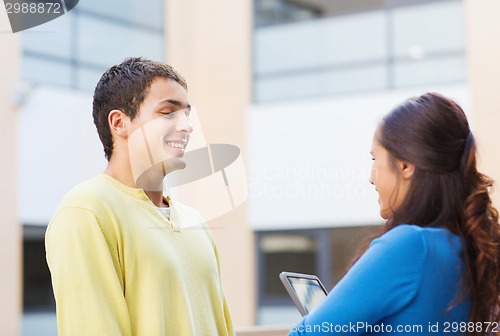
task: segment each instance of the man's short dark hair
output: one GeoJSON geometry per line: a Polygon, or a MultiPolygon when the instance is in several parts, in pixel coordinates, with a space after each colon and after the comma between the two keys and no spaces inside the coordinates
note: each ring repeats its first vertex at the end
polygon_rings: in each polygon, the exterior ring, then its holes
{"type": "Polygon", "coordinates": [[[174,80],[187,90],[187,85],[185,79],[170,66],[166,64],[146,59],[139,57],[134,58],[127,58],[123,62],[108,69],[101,77],[95,88],[93,100],[93,117],[99,137],[103,145],[106,159],[109,161],[113,151],[113,141],[108,119],[109,112],[116,109],[121,111],[127,115],[132,120],[136,117],[140,106],[143,102],[149,91],[151,84],[157,78],[164,78],[174,80]]]}

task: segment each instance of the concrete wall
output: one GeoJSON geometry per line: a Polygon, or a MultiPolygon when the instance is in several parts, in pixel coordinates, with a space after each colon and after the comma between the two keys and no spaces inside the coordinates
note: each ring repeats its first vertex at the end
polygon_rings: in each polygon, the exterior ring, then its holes
{"type": "Polygon", "coordinates": [[[493,195],[493,200],[496,207],[500,207],[500,93],[500,46],[499,42],[500,28],[500,20],[497,19],[500,12],[500,2],[495,0],[483,0],[479,1],[465,0],[466,29],[468,66],[468,73],[471,92],[471,107],[475,124],[474,130],[479,147],[479,165],[482,170],[496,181],[496,188],[493,195]]]}
{"type": "MultiPolygon", "coordinates": [[[[252,11],[251,0],[227,0],[217,1],[195,0],[172,0],[166,2],[166,20],[167,62],[171,64],[185,76],[190,87],[189,93],[192,104],[196,106],[207,143],[237,145],[245,158],[245,114],[250,104],[251,84],[251,63],[252,11]]],[[[242,205],[221,217],[210,221],[220,254],[223,284],[235,326],[246,326],[255,324],[255,274],[253,233],[246,220],[246,206],[242,205]]],[[[192,198],[199,197],[208,202],[213,195],[205,188],[191,194],[192,198]]]]}
{"type": "Polygon", "coordinates": [[[92,117],[92,97],[91,93],[47,86],[37,86],[29,91],[19,112],[18,143],[19,178],[18,182],[19,194],[17,207],[20,219],[23,224],[38,225],[47,225],[64,195],[77,184],[103,171],[106,165],[102,147],[95,128],[92,117]],[[35,198],[37,202],[29,203],[35,198]]]}
{"type": "Polygon", "coordinates": [[[469,92],[465,84],[442,86],[430,85],[424,87],[313,99],[254,105],[247,115],[247,126],[249,169],[249,184],[248,215],[250,227],[261,230],[381,224],[376,193],[369,181],[371,166],[370,153],[372,137],[378,123],[385,114],[397,104],[410,97],[429,91],[440,92],[458,101],[471,118],[469,92]]]}
{"type": "MultiPolygon", "coordinates": [[[[6,12],[0,10],[0,63],[3,69],[0,82],[0,184],[2,188],[0,220],[0,327],[2,335],[9,336],[19,335],[20,329],[21,305],[21,260],[21,231],[16,210],[16,196],[18,191],[16,182],[17,168],[16,128],[17,124],[17,107],[15,101],[15,91],[19,87],[20,59],[20,50],[19,35],[10,33],[10,28],[6,12]]],[[[36,202],[36,198],[29,201],[36,202]]]]}

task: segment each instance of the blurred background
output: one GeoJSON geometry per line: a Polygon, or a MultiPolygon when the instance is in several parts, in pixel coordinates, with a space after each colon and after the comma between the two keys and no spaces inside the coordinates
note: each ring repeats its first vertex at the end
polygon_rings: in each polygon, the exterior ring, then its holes
{"type": "MultiPolygon", "coordinates": [[[[103,71],[127,57],[142,56],[171,64],[187,79],[191,101],[196,107],[205,142],[238,145],[245,163],[248,192],[247,202],[210,221],[219,250],[224,288],[239,335],[280,334],[301,318],[277,277],[281,270],[317,274],[329,290],[338,281],[363,238],[375,232],[383,222],[378,214],[377,194],[369,183],[371,138],[378,122],[392,107],[407,98],[428,91],[438,91],[456,100],[465,109],[479,144],[481,170],[500,182],[500,94],[500,20],[500,2],[493,0],[225,0],[215,1],[193,0],[81,0],[73,10],[52,22],[12,35],[5,10],[0,10],[0,58],[3,70],[0,85],[0,175],[2,190],[0,221],[0,335],[44,336],[57,335],[54,301],[48,269],[45,262],[44,235],[47,224],[61,199],[74,185],[101,172],[107,164],[91,118],[93,90],[103,71]]],[[[202,200],[211,196],[211,190],[203,188],[191,196],[202,200]]],[[[493,196],[498,207],[500,199],[498,191],[493,196]]]]}

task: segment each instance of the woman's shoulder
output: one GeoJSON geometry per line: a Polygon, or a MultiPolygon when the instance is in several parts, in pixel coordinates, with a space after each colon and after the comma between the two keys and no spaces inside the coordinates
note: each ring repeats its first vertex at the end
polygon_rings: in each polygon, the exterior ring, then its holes
{"type": "Polygon", "coordinates": [[[372,245],[381,243],[385,244],[406,246],[408,244],[419,244],[423,242],[423,237],[425,234],[425,229],[416,225],[406,224],[401,224],[391,229],[379,237],[372,241],[372,245]]]}
{"type": "Polygon", "coordinates": [[[392,239],[406,239],[410,240],[415,239],[417,240],[429,237],[455,237],[455,235],[445,228],[433,227],[422,227],[418,225],[410,224],[400,224],[387,232],[379,238],[392,239]]]}
{"type": "Polygon", "coordinates": [[[448,230],[444,228],[428,227],[422,227],[417,225],[407,224],[401,224],[390,230],[372,242],[372,245],[382,244],[392,249],[397,249],[401,251],[418,252],[428,251],[429,249],[434,250],[437,246],[441,250],[451,250],[456,251],[461,249],[461,243],[459,238],[448,230]]]}

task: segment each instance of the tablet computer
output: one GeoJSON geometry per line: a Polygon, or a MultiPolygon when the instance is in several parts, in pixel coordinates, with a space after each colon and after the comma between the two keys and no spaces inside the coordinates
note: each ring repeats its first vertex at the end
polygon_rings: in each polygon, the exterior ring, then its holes
{"type": "Polygon", "coordinates": [[[328,293],[327,291],[317,276],[308,274],[295,273],[289,272],[282,272],[279,276],[291,298],[302,316],[306,315],[319,305],[326,297],[328,293]]]}

